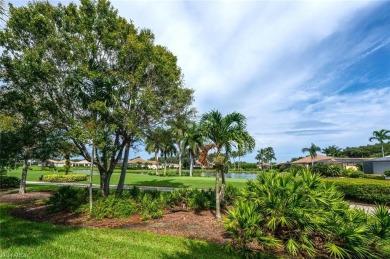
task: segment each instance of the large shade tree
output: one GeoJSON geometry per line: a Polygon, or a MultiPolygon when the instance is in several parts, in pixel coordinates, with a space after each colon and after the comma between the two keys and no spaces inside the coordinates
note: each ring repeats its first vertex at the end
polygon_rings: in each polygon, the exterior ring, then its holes
{"type": "Polygon", "coordinates": [[[181,70],[177,65],[177,58],[164,47],[154,44],[154,35],[148,30],[140,30],[120,16],[107,0],[94,1],[82,0],[79,6],[74,4],[53,6],[47,2],[33,2],[24,7],[10,7],[10,17],[3,31],[0,32],[0,46],[4,49],[0,59],[1,71],[1,80],[10,87],[24,90],[29,93],[30,97],[36,99],[41,107],[50,113],[50,120],[58,129],[63,130],[86,160],[91,161],[91,150],[89,146],[93,143],[95,153],[94,164],[99,169],[100,185],[103,195],[108,196],[111,175],[119,159],[124,160],[118,189],[123,185],[130,148],[133,142],[141,136],[146,129],[153,128],[163,121],[173,120],[178,114],[185,113],[192,101],[192,90],[183,87],[181,70]]]}
{"type": "Polygon", "coordinates": [[[320,152],[321,150],[321,148],[317,146],[313,143],[312,142],[310,147],[306,147],[302,149],[303,154],[304,153],[308,152],[311,158],[311,163],[313,167],[314,164],[314,160],[317,156],[317,152],[320,152]]]}
{"type": "Polygon", "coordinates": [[[390,130],[382,129],[381,130],[373,132],[373,136],[369,138],[370,143],[371,142],[374,140],[378,141],[379,142],[381,146],[382,155],[384,158],[385,154],[384,149],[384,145],[386,140],[390,140],[390,130]]]}
{"type": "Polygon", "coordinates": [[[215,184],[216,200],[216,215],[217,219],[221,219],[220,204],[224,197],[226,183],[224,174],[227,169],[226,163],[233,148],[237,148],[240,147],[245,150],[252,151],[255,146],[255,140],[250,135],[246,128],[246,119],[244,115],[236,112],[231,113],[224,116],[217,110],[212,111],[204,114],[201,118],[200,124],[201,124],[203,135],[205,138],[206,142],[209,142],[209,148],[207,150],[214,147],[216,150],[216,156],[213,162],[216,169],[216,180],[215,184]]]}

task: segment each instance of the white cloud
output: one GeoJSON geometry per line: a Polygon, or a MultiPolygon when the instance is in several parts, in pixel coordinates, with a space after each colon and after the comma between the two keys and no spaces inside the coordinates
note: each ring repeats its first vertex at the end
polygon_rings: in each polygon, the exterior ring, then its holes
{"type": "MultiPolygon", "coordinates": [[[[120,0],[112,2],[114,7],[118,9],[121,16],[133,20],[135,25],[141,28],[150,28],[155,34],[157,43],[168,47],[177,57],[185,77],[186,85],[195,89],[195,105],[202,114],[214,108],[225,113],[235,111],[240,112],[247,116],[249,130],[256,136],[257,148],[270,145],[275,148],[278,159],[284,160],[301,155],[301,148],[313,142],[321,146],[336,145],[341,146],[366,144],[373,130],[390,127],[390,113],[383,107],[390,107],[390,92],[386,85],[373,84],[376,79],[369,76],[368,72],[346,78],[345,74],[359,62],[385,47],[389,45],[388,25],[354,28],[355,24],[371,9],[384,3],[365,1],[211,1],[131,1],[120,0]],[[322,133],[310,127],[296,127],[300,121],[308,121],[332,124],[324,125],[322,133]],[[371,88],[353,93],[341,93],[357,82],[364,83],[371,88]],[[306,130],[304,135],[298,135],[297,130],[306,130]],[[363,38],[358,32],[365,29],[363,38]]],[[[255,153],[247,158],[253,160],[255,153]]]]}

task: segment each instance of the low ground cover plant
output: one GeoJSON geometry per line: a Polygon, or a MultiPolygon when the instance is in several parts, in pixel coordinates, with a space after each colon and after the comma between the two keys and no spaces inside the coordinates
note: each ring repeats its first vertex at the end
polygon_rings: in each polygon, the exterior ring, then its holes
{"type": "Polygon", "coordinates": [[[43,175],[42,179],[43,181],[52,182],[71,182],[82,181],[86,181],[88,177],[86,174],[70,174],[66,175],[62,174],[52,174],[50,175],[43,175]]]}
{"type": "Polygon", "coordinates": [[[260,252],[286,254],[290,257],[312,258],[316,257],[325,258],[381,258],[381,253],[376,246],[377,240],[389,239],[390,224],[390,216],[384,205],[377,207],[374,216],[370,216],[361,210],[350,209],[348,204],[343,201],[343,194],[335,188],[333,184],[327,182],[323,183],[319,175],[304,170],[299,172],[282,174],[274,173],[268,173],[260,174],[256,181],[250,181],[240,194],[228,212],[225,222],[225,228],[234,241],[226,248],[236,250],[245,256],[258,256],[260,252]]]}

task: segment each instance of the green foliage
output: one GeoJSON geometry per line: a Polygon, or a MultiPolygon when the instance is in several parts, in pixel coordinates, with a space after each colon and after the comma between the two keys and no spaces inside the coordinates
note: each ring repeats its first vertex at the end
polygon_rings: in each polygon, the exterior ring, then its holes
{"type": "Polygon", "coordinates": [[[131,199],[122,197],[110,196],[105,198],[101,198],[94,202],[92,211],[90,215],[98,219],[107,218],[124,218],[137,213],[137,205],[135,201],[131,199]]]}
{"type": "MultiPolygon", "coordinates": [[[[49,207],[48,208],[48,212],[53,213],[63,211],[74,212],[78,210],[82,205],[88,203],[89,199],[89,192],[88,188],[79,188],[67,186],[64,186],[59,188],[57,192],[54,193],[52,197],[49,198],[48,203],[49,207]]],[[[94,194],[96,195],[96,190],[94,194]]]]}
{"type": "Polygon", "coordinates": [[[364,174],[363,178],[378,180],[385,180],[385,176],[384,175],[376,174],[364,174]]]}
{"type": "Polygon", "coordinates": [[[314,173],[320,174],[321,176],[330,177],[338,176],[341,174],[341,170],[342,170],[340,166],[335,164],[317,163],[311,168],[311,171],[314,173]]]}
{"type": "Polygon", "coordinates": [[[51,182],[73,182],[82,181],[86,181],[88,177],[86,174],[79,174],[63,175],[54,174],[50,175],[44,175],[42,180],[44,181],[51,182]]]}
{"type": "Polygon", "coordinates": [[[384,174],[385,176],[390,177],[390,169],[386,170],[385,169],[384,174]]]}
{"type": "Polygon", "coordinates": [[[370,223],[371,232],[376,236],[383,239],[390,239],[390,216],[389,209],[386,205],[382,204],[377,204],[375,207],[374,211],[373,216],[371,219],[371,225],[370,223]]]}
{"type": "Polygon", "coordinates": [[[19,187],[20,181],[19,177],[11,176],[0,175],[0,188],[15,188],[19,187]]]}
{"type": "Polygon", "coordinates": [[[352,171],[348,176],[351,178],[363,178],[365,174],[364,173],[364,172],[356,170],[352,171]]]}
{"type": "Polygon", "coordinates": [[[163,215],[163,209],[165,204],[160,202],[161,200],[162,199],[155,198],[149,193],[145,193],[138,198],[141,214],[141,219],[144,220],[161,218],[163,215]]]}
{"type": "Polygon", "coordinates": [[[323,181],[328,182],[332,182],[338,189],[344,193],[346,199],[371,203],[382,203],[390,205],[390,182],[381,180],[374,180],[361,178],[357,179],[338,178],[328,179],[323,179],[323,181]]]}
{"type": "Polygon", "coordinates": [[[169,198],[169,204],[172,206],[179,206],[183,208],[193,209],[197,212],[208,209],[215,209],[215,191],[210,189],[209,190],[189,189],[181,189],[179,190],[174,190],[171,194],[169,198]]]}
{"type": "Polygon", "coordinates": [[[229,210],[225,222],[225,228],[233,239],[232,246],[238,249],[245,256],[255,255],[262,251],[280,251],[282,248],[289,257],[301,257],[305,258],[312,257],[356,258],[376,257],[377,252],[374,245],[377,240],[371,239],[374,234],[371,230],[372,222],[377,222],[377,232],[383,233],[379,229],[387,229],[387,216],[381,216],[381,219],[373,219],[362,211],[349,209],[349,205],[343,201],[343,195],[332,184],[322,183],[319,175],[304,171],[280,174],[274,172],[259,174],[257,180],[248,182],[247,188],[243,189],[240,195],[234,204],[229,210]]]}

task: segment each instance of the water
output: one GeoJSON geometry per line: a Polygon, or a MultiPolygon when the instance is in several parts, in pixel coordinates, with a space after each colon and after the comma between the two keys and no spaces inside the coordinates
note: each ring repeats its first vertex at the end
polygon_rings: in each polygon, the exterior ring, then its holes
{"type": "MultiPolygon", "coordinates": [[[[237,179],[256,179],[257,175],[258,174],[248,173],[226,173],[225,176],[226,178],[237,179]]],[[[201,177],[215,177],[216,173],[202,172],[200,174],[201,177]]],[[[90,172],[90,170],[86,170],[83,169],[79,170],[73,170],[74,173],[85,173],[89,174],[90,172]]],[[[143,173],[136,173],[139,174],[146,175],[149,173],[145,172],[141,172],[143,173]]],[[[98,171],[94,170],[94,173],[98,173],[98,171]]],[[[161,170],[160,172],[162,172],[161,170]]]]}

